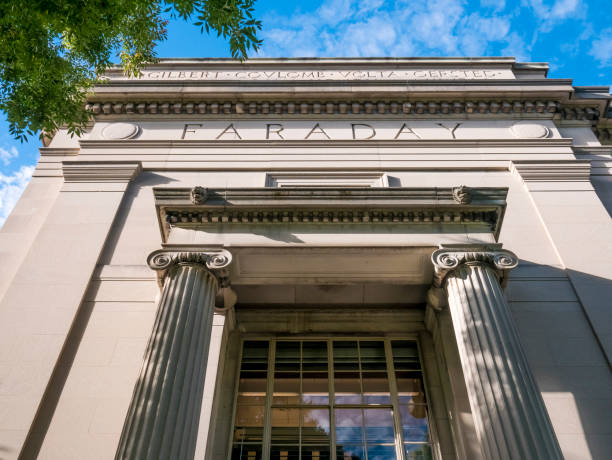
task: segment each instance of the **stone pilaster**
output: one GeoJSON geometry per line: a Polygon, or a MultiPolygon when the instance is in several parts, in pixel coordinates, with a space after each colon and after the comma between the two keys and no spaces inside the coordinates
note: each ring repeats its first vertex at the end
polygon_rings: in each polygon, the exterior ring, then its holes
{"type": "Polygon", "coordinates": [[[484,458],[492,460],[501,459],[521,459],[536,458],[542,460],[563,458],[539,390],[532,376],[501,287],[507,271],[517,266],[518,260],[513,253],[500,249],[499,244],[488,247],[443,248],[434,252],[432,258],[435,268],[434,287],[430,296],[431,301],[440,300],[440,288],[445,290],[473,415],[484,458]]]}
{"type": "Polygon", "coordinates": [[[227,275],[226,268],[231,262],[231,254],[225,250],[206,252],[172,252],[163,250],[152,253],[148,260],[149,266],[162,274],[163,287],[156,320],[146,352],[142,369],[133,394],[116,455],[116,459],[150,459],[154,458],[193,459],[195,448],[215,303],[215,298],[219,285],[227,275]]]}

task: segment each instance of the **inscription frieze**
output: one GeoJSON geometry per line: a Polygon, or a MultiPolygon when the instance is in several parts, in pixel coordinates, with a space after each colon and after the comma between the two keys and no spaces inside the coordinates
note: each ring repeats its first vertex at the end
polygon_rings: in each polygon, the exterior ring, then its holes
{"type": "MultiPolygon", "coordinates": [[[[371,120],[341,121],[314,120],[310,121],[276,120],[246,121],[229,119],[224,121],[210,120],[199,120],[179,122],[142,122],[139,126],[138,140],[159,140],[163,139],[172,140],[233,141],[272,141],[276,142],[291,141],[389,141],[511,139],[526,139],[546,137],[558,138],[559,135],[550,121],[543,121],[539,124],[534,122],[528,125],[521,122],[452,120],[427,121],[423,120],[410,121],[406,120],[380,121],[371,120]],[[516,128],[517,123],[521,129],[516,128]]],[[[89,139],[107,139],[106,133],[114,124],[105,125],[101,123],[95,127],[89,139]]]]}
{"type": "Polygon", "coordinates": [[[370,80],[389,81],[418,80],[485,80],[516,79],[511,69],[469,69],[465,68],[409,69],[359,69],[323,70],[309,68],[311,69],[283,70],[272,69],[264,70],[230,70],[226,69],[201,71],[197,70],[165,70],[145,71],[137,78],[130,78],[117,74],[107,76],[111,80],[121,80],[132,79],[146,81],[303,81],[366,81],[370,80]]]}

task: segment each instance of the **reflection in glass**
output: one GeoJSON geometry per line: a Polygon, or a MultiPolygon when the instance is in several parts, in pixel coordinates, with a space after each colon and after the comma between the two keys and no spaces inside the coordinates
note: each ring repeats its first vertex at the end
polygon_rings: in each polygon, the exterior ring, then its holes
{"type": "Polygon", "coordinates": [[[362,409],[336,409],[335,414],[336,441],[338,445],[343,444],[355,445],[357,444],[362,445],[364,440],[363,433],[362,409]]]}
{"type": "Polygon", "coordinates": [[[241,371],[240,376],[238,394],[238,404],[264,404],[266,393],[266,384],[267,376],[266,372],[256,371],[241,371]]]}
{"type": "Polygon", "coordinates": [[[271,414],[271,436],[272,444],[290,444],[299,442],[299,409],[291,408],[273,408],[271,414]]]}
{"type": "Polygon", "coordinates": [[[406,460],[432,460],[431,447],[427,444],[405,444],[404,448],[406,460]]]}
{"type": "Polygon", "coordinates": [[[358,372],[335,372],[334,376],[335,392],[335,404],[361,404],[361,391],[360,376],[358,372]]]}
{"type": "Polygon", "coordinates": [[[398,391],[398,396],[400,403],[404,403],[425,404],[425,397],[423,389],[422,380],[420,372],[410,371],[396,371],[396,379],[398,391]]]}
{"type": "Polygon", "coordinates": [[[264,426],[265,402],[267,382],[268,342],[262,341],[244,341],[243,348],[235,420],[235,425],[233,438],[234,442],[232,449],[232,460],[261,460],[262,446],[264,426]]]}
{"type": "Polygon", "coordinates": [[[401,405],[400,410],[403,438],[405,442],[428,442],[428,429],[426,407],[425,405],[401,405]]]}
{"type": "Polygon", "coordinates": [[[369,404],[390,404],[390,395],[388,379],[386,372],[370,372],[366,373],[363,373],[362,378],[364,399],[364,403],[369,404]]]}
{"type": "Polygon", "coordinates": [[[261,442],[263,438],[264,415],[265,411],[264,406],[254,406],[242,405],[237,407],[234,434],[234,442],[261,442]]]}
{"type": "Polygon", "coordinates": [[[329,445],[330,433],[329,409],[300,409],[301,421],[301,440],[302,444],[312,444],[329,445]]]}
{"type": "Polygon", "coordinates": [[[396,460],[397,456],[395,448],[395,445],[375,445],[373,446],[368,446],[367,451],[367,456],[368,460],[396,460]]]}
{"type": "Polygon", "coordinates": [[[374,443],[393,443],[395,439],[393,424],[393,417],[391,409],[365,409],[366,435],[367,444],[374,443]]]}
{"type": "Polygon", "coordinates": [[[303,372],[302,377],[302,403],[307,404],[329,404],[329,395],[328,376],[327,372],[303,372]]]}
{"type": "Polygon", "coordinates": [[[268,369],[268,341],[245,341],[240,370],[232,451],[232,460],[262,460],[264,430],[270,437],[270,460],[387,460],[397,460],[398,447],[403,446],[405,460],[431,460],[426,403],[417,346],[414,341],[391,340],[392,357],[386,356],[385,340],[282,341],[272,342],[276,348],[273,368],[268,369]],[[328,346],[332,347],[333,363],[334,401],[329,396],[329,379],[328,346]],[[395,379],[394,385],[390,385],[386,362],[393,362],[395,379]],[[332,453],[329,448],[333,434],[336,440],[336,451],[332,453]],[[394,426],[393,410],[398,410],[399,427],[394,426]],[[334,411],[334,426],[330,426],[330,410],[334,411]],[[267,389],[272,387],[272,396],[267,398],[267,389]],[[391,388],[397,388],[397,395],[391,393],[391,388]]]}
{"type": "Polygon", "coordinates": [[[299,393],[300,395],[300,376],[299,372],[275,372],[273,395],[273,404],[287,405],[288,404],[296,404],[300,402],[299,393]]]}
{"type": "Polygon", "coordinates": [[[340,445],[338,444],[336,449],[337,453],[337,460],[365,460],[365,455],[364,450],[362,445],[340,445]]]}

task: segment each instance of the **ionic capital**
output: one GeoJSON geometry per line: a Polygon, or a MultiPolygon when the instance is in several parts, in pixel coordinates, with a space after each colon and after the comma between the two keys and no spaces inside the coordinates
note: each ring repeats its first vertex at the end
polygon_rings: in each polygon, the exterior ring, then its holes
{"type": "Polygon", "coordinates": [[[434,266],[434,276],[433,285],[436,287],[444,287],[445,280],[448,275],[462,265],[477,264],[487,265],[496,272],[503,287],[505,279],[505,274],[518,265],[518,259],[516,255],[510,251],[502,249],[500,244],[493,244],[489,245],[475,245],[457,246],[453,245],[445,246],[433,252],[432,257],[432,262],[434,266]]]}
{"type": "Polygon", "coordinates": [[[148,256],[147,263],[150,268],[157,271],[160,282],[164,279],[169,269],[175,265],[190,264],[200,265],[207,269],[219,281],[219,288],[228,285],[229,270],[228,268],[232,261],[232,254],[228,251],[224,249],[216,249],[197,251],[188,251],[180,249],[162,249],[154,251],[148,256]]]}

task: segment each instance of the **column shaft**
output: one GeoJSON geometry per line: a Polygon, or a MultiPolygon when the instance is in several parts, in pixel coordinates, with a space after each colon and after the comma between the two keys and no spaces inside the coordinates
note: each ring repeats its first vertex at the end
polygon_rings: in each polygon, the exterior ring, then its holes
{"type": "Polygon", "coordinates": [[[204,265],[195,263],[178,263],[169,268],[163,288],[157,316],[145,356],[143,367],[135,388],[115,459],[193,459],[196,445],[196,440],[209,347],[217,287],[217,281],[204,265]]]}
{"type": "Polygon", "coordinates": [[[475,422],[485,459],[563,459],[559,447],[538,388],[533,379],[506,301],[494,269],[485,263],[476,262],[461,265],[448,274],[445,283],[450,311],[475,422]]]}

